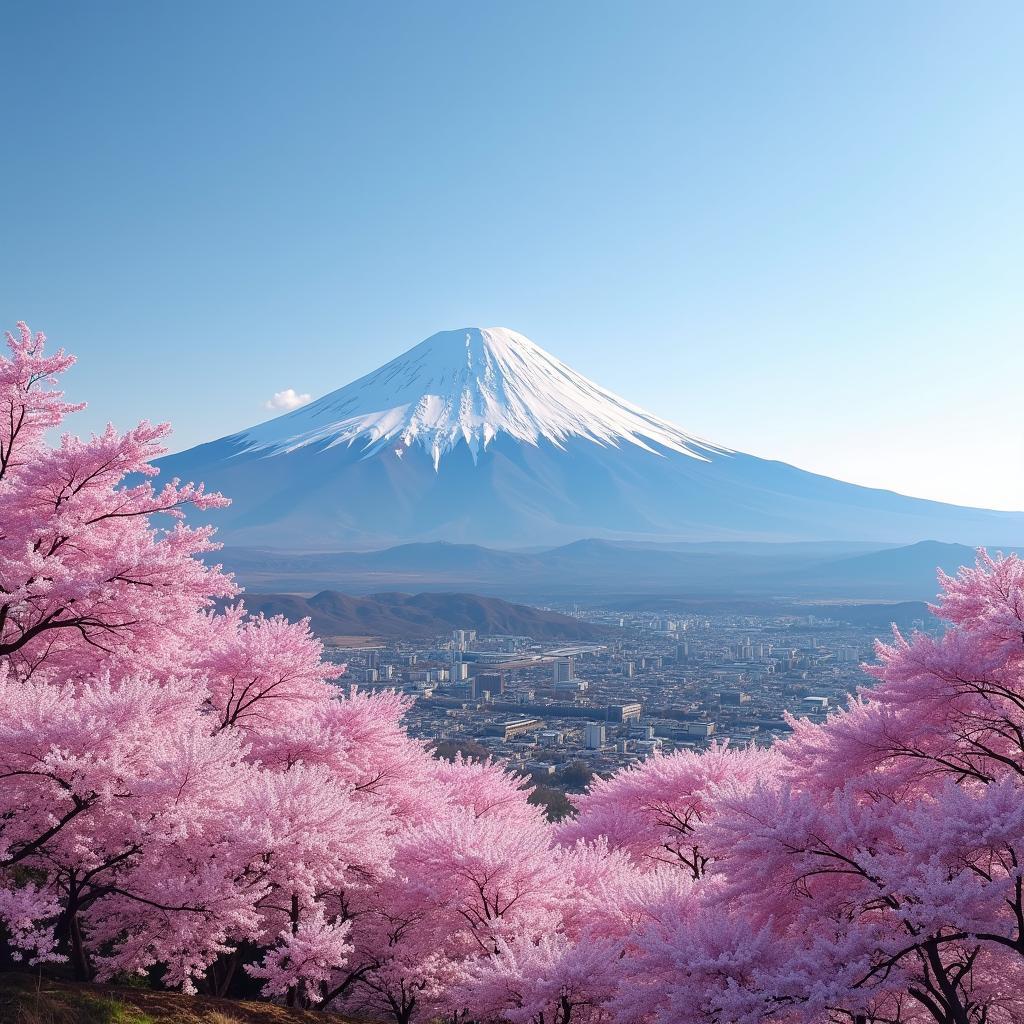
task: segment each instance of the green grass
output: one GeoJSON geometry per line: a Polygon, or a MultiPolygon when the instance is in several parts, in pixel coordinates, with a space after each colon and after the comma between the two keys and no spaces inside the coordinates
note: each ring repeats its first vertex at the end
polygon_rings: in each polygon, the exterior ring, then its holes
{"type": "Polygon", "coordinates": [[[135,1007],[112,998],[89,995],[79,997],[81,1024],[157,1024],[155,1018],[135,1007]]]}

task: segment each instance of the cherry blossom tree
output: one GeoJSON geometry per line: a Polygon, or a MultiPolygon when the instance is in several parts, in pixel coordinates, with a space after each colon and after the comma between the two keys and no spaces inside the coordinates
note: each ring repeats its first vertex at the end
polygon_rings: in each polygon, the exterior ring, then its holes
{"type": "Polygon", "coordinates": [[[184,508],[217,508],[225,499],[176,480],[157,490],[150,481],[167,427],[144,424],[123,435],[111,428],[86,441],[65,434],[53,449],[44,435],[78,407],[64,401],[56,379],[74,361],[62,352],[47,357],[43,338],[21,325],[0,362],[0,832],[0,943],[8,957],[67,958],[80,978],[163,966],[165,981],[188,988],[228,960],[229,974],[243,944],[261,954],[271,992],[285,967],[296,977],[291,990],[312,983],[298,963],[323,971],[322,959],[297,957],[299,941],[342,950],[339,892],[386,869],[393,818],[383,780],[407,785],[428,756],[400,730],[400,703],[343,696],[332,684],[342,669],[325,664],[307,624],[247,616],[240,605],[215,613],[214,604],[237,593],[232,580],[197,557],[215,549],[209,530],[182,524],[184,508]],[[311,756],[322,739],[336,740],[329,755],[311,756]],[[291,936],[281,950],[271,948],[278,931],[291,936]],[[300,747],[285,738],[303,734],[300,747]]]}
{"type": "Polygon", "coordinates": [[[457,1015],[467,1008],[459,1005],[458,981],[471,964],[494,956],[505,942],[535,942],[558,927],[562,906],[571,894],[549,826],[539,809],[529,804],[519,780],[493,766],[462,762],[447,766],[431,758],[431,765],[444,781],[430,805],[430,814],[409,825],[397,838],[388,876],[353,901],[353,952],[348,974],[338,979],[342,1005],[368,1013],[389,1016],[399,1024],[441,1013],[457,1015]]]}
{"type": "Polygon", "coordinates": [[[706,822],[722,792],[732,794],[769,780],[777,770],[778,760],[773,751],[751,747],[735,750],[714,744],[702,755],[687,751],[650,759],[613,775],[610,779],[596,778],[585,794],[576,798],[578,814],[561,828],[562,842],[604,837],[613,848],[623,850],[638,861],[665,863],[682,868],[694,878],[702,878],[714,853],[700,838],[706,822]]]}
{"type": "Polygon", "coordinates": [[[294,625],[283,617],[248,616],[242,603],[215,615],[207,615],[202,649],[196,659],[196,667],[205,677],[210,707],[220,728],[237,727],[251,740],[263,732],[285,731],[289,725],[302,720],[309,710],[323,704],[336,695],[329,683],[343,674],[344,668],[331,666],[322,661],[323,646],[309,631],[308,620],[294,625]]]}
{"type": "Polygon", "coordinates": [[[346,964],[353,947],[349,940],[351,921],[331,922],[326,919],[322,909],[318,907],[308,918],[281,931],[278,944],[271,949],[260,964],[247,966],[246,970],[253,977],[264,980],[263,994],[272,997],[284,997],[292,1006],[296,1001],[296,993],[300,994],[306,1003],[315,1004],[323,1000],[326,985],[346,964]]]}
{"type": "Polygon", "coordinates": [[[54,379],[74,362],[62,352],[46,357],[43,336],[20,324],[18,336],[6,335],[10,356],[0,360],[0,655],[19,678],[26,679],[41,671],[66,680],[83,677],[121,662],[135,669],[173,670],[174,651],[188,640],[196,625],[195,610],[234,593],[234,584],[215,567],[207,567],[197,556],[213,549],[209,529],[179,526],[170,530],[155,530],[148,517],[157,514],[180,519],[186,506],[204,509],[222,506],[226,500],[197,486],[172,481],[157,490],[147,478],[155,473],[149,462],[163,451],[160,443],[170,428],[144,423],[122,435],[111,427],[86,442],[66,434],[55,449],[45,445],[45,430],[59,426],[65,414],[81,407],[65,403],[54,379]],[[142,477],[142,482],[125,484],[128,477],[142,477]]]}
{"type": "Polygon", "coordinates": [[[961,569],[955,578],[940,573],[943,592],[933,612],[949,625],[939,639],[921,633],[908,640],[895,630],[892,644],[878,643],[879,664],[867,668],[879,681],[848,714],[831,720],[826,730],[798,722],[789,758],[806,773],[817,760],[826,759],[833,770],[863,775],[870,785],[927,789],[948,777],[959,783],[968,779],[984,785],[1009,775],[1024,777],[1024,579],[1024,563],[1017,555],[994,559],[981,550],[976,566],[961,569]]]}
{"type": "Polygon", "coordinates": [[[483,1022],[507,1021],[511,1024],[606,1024],[614,1019],[610,1004],[615,991],[613,978],[614,944],[607,941],[581,942],[573,940],[562,931],[532,941],[500,942],[493,955],[470,963],[454,989],[472,1010],[473,1019],[483,1022]]]}
{"type": "Polygon", "coordinates": [[[964,1013],[995,1014],[982,997],[979,977],[1016,974],[1005,959],[1024,955],[1024,907],[1021,896],[1024,821],[1019,812],[1024,794],[1024,563],[1015,555],[993,558],[981,550],[975,566],[961,569],[955,578],[940,572],[941,595],[932,611],[949,625],[941,638],[920,634],[907,639],[895,630],[892,644],[878,644],[879,663],[868,670],[879,679],[848,712],[832,717],[824,727],[799,722],[784,752],[794,784],[829,799],[836,792],[887,835],[888,858],[865,858],[853,835],[819,860],[848,858],[848,868],[869,879],[877,876],[900,904],[914,908],[903,926],[921,939],[907,956],[921,960],[926,978],[917,988],[933,1008],[955,1020],[964,1013]]]}
{"type": "Polygon", "coordinates": [[[175,918],[174,932],[187,931],[182,940],[197,947],[216,943],[226,919],[241,913],[229,871],[209,853],[222,835],[223,817],[230,808],[243,764],[235,735],[211,735],[195,710],[192,687],[172,680],[161,684],[148,677],[102,678],[77,684],[11,680],[10,670],[0,670],[0,778],[3,782],[0,859],[8,885],[18,889],[18,869],[46,880],[37,893],[41,902],[37,919],[50,919],[56,906],[55,937],[61,954],[70,958],[78,977],[90,977],[95,967],[88,950],[102,945],[112,919],[120,935],[127,920],[137,912],[165,951],[174,940],[166,919],[175,918]]]}

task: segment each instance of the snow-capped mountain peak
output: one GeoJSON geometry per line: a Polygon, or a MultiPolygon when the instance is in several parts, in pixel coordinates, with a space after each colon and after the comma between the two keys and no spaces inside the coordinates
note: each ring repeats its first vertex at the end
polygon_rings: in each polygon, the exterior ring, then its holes
{"type": "Polygon", "coordinates": [[[398,457],[415,444],[430,453],[436,470],[444,454],[463,441],[475,459],[501,433],[535,446],[544,440],[562,448],[569,438],[581,438],[602,446],[633,445],[654,453],[666,449],[701,460],[724,449],[684,433],[670,423],[648,413],[579,374],[521,334],[506,328],[466,328],[437,333],[372,373],[297,410],[246,431],[238,437],[243,451],[277,454],[314,444],[326,447],[359,446],[367,458],[390,446],[398,457]]]}
{"type": "Polygon", "coordinates": [[[588,380],[520,334],[503,328],[467,328],[437,334],[356,382],[265,424],[163,458],[158,465],[167,476],[199,480],[232,498],[232,507],[209,515],[225,541],[236,546],[287,551],[344,551],[440,540],[497,547],[554,546],[587,537],[633,541],[914,541],[926,538],[1010,548],[1024,543],[1024,514],[957,508],[845,483],[700,441],[588,380]]]}

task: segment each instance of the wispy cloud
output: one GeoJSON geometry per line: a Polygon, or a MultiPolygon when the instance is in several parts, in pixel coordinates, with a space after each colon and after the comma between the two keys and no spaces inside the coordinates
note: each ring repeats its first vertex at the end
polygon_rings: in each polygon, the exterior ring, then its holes
{"type": "Polygon", "coordinates": [[[265,402],[265,407],[270,410],[283,411],[293,410],[309,403],[313,399],[309,393],[297,393],[294,389],[289,387],[274,394],[271,399],[265,402]]]}

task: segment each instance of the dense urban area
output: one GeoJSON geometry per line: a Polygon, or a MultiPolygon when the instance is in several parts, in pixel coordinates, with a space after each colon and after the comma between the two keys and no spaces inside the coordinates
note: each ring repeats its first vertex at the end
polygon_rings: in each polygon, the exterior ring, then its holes
{"type": "MultiPolygon", "coordinates": [[[[442,754],[498,757],[537,785],[539,798],[555,817],[569,810],[562,794],[583,788],[594,774],[606,775],[660,752],[706,749],[710,744],[767,745],[789,731],[786,714],[820,720],[870,680],[861,665],[872,658],[878,627],[833,620],[824,608],[820,616],[693,615],[678,618],[655,613],[575,612],[578,617],[607,628],[608,638],[596,643],[546,644],[527,636],[479,636],[472,630],[457,630],[428,644],[395,642],[362,648],[328,647],[328,658],[349,665],[345,679],[366,689],[397,688],[415,699],[406,721],[413,735],[433,742],[442,754]]],[[[927,632],[935,622],[921,620],[914,625],[927,632]]]]}

